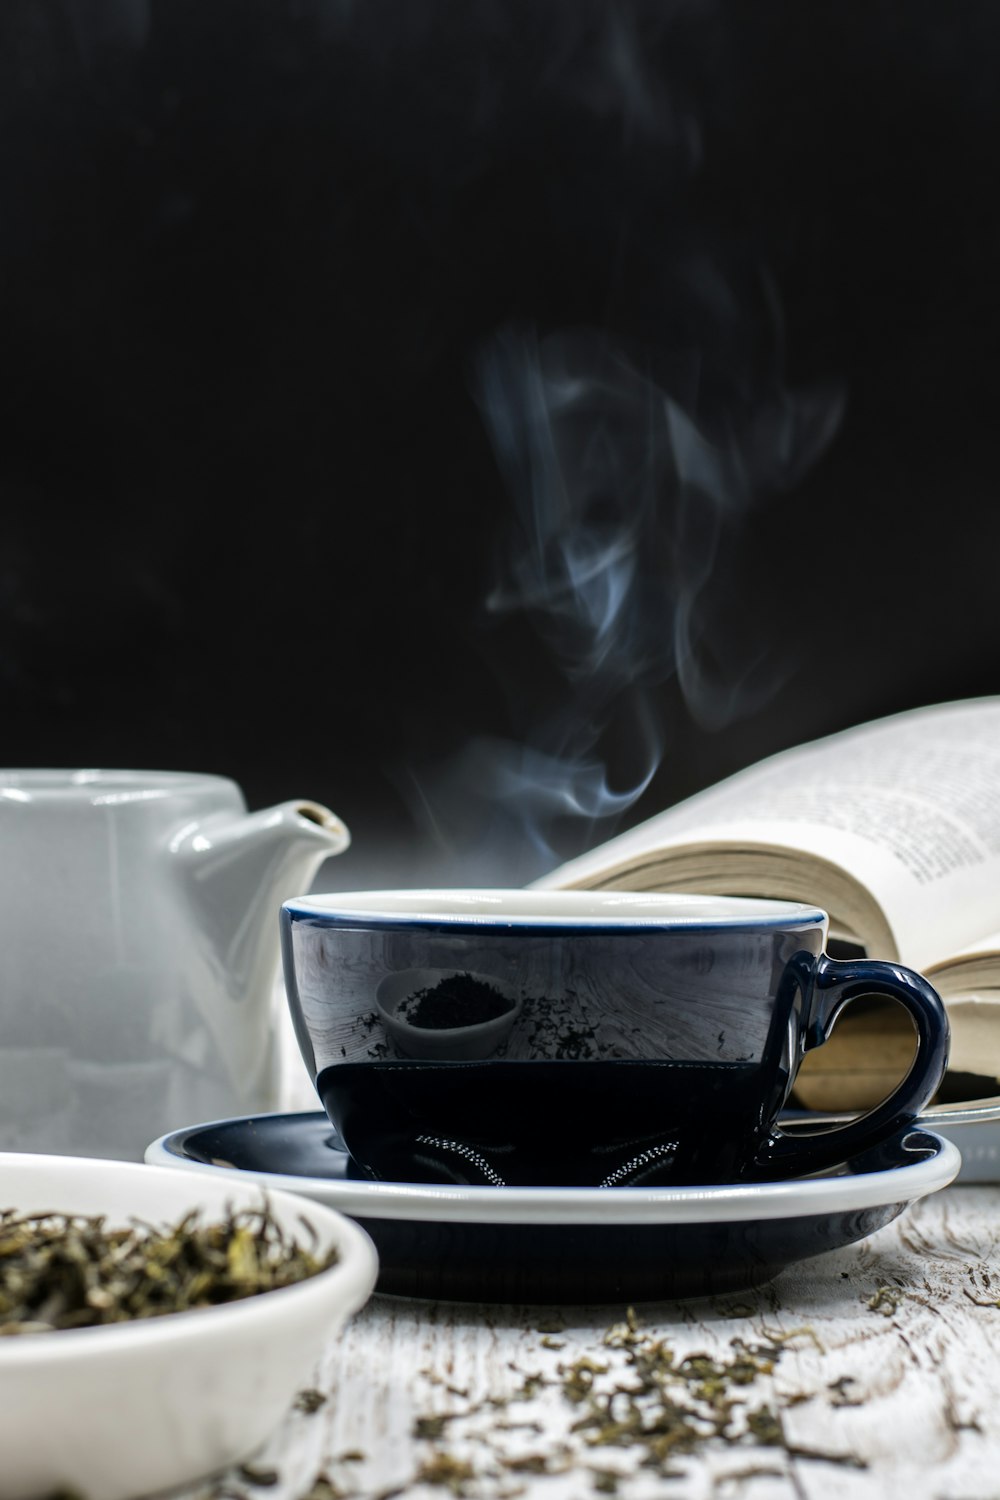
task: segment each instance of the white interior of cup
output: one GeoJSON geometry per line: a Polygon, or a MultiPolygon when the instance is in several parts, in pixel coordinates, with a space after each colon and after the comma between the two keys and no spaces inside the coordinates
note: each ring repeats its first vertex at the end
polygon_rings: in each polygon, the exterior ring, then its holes
{"type": "Polygon", "coordinates": [[[661,926],[821,924],[827,919],[818,908],[798,903],[762,899],[670,893],[475,889],[436,889],[311,894],[284,903],[292,914],[319,918],[458,923],[628,926],[643,925],[661,926]]]}

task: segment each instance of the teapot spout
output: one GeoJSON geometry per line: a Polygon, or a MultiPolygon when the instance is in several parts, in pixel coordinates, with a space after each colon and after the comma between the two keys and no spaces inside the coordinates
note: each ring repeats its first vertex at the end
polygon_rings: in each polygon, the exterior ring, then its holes
{"type": "Polygon", "coordinates": [[[234,1001],[256,993],[272,982],[277,963],[278,914],[282,901],[307,890],[323,860],[348,848],[351,836],[342,821],[326,807],[309,799],[295,799],[255,813],[217,814],[180,830],[171,841],[170,850],[193,907],[204,941],[204,956],[234,1001]]]}

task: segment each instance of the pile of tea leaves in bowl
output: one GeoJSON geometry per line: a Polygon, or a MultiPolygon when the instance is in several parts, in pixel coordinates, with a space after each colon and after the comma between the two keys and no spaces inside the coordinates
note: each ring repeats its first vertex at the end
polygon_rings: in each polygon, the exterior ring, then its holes
{"type": "Polygon", "coordinates": [[[259,1208],[231,1210],[220,1220],[203,1224],[199,1210],[193,1210],[170,1226],[158,1227],[135,1220],[124,1227],[108,1227],[105,1217],[51,1212],[24,1214],[13,1208],[0,1209],[0,1337],[115,1324],[219,1305],[291,1285],[318,1273],[337,1261],[337,1249],[317,1254],[314,1234],[306,1219],[301,1221],[312,1242],[305,1248],[278,1224],[265,1200],[259,1208]]]}

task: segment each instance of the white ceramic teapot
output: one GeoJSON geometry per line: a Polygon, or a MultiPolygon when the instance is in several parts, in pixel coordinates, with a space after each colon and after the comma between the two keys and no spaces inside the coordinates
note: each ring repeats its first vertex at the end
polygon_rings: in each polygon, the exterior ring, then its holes
{"type": "Polygon", "coordinates": [[[272,996],[278,956],[278,911],[282,900],[306,889],[323,860],[347,847],[350,835],[337,817],[315,802],[296,800],[250,815],[236,783],[218,776],[163,772],[84,770],[0,770],[0,1148],[139,1158],[149,1140],[184,1123],[275,1108],[277,1101],[277,1025],[272,996]]]}

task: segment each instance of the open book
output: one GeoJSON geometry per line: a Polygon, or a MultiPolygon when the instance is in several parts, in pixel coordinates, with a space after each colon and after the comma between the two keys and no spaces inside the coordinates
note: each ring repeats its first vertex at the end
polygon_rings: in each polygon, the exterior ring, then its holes
{"type": "MultiPolygon", "coordinates": [[[[943,997],[952,1023],[951,1063],[941,1098],[964,1099],[997,1094],[1000,1077],[1000,697],[913,710],[780,753],[708,789],[561,867],[538,883],[543,886],[692,892],[784,898],[817,904],[831,915],[831,938],[847,941],[874,957],[899,961],[925,974],[943,997]]],[[[796,1086],[796,1099],[808,1107],[826,1110],[864,1108],[884,1095],[902,1074],[913,1051],[913,1029],[901,1006],[873,999],[849,1006],[828,1044],[808,1055],[796,1086]]]]}

